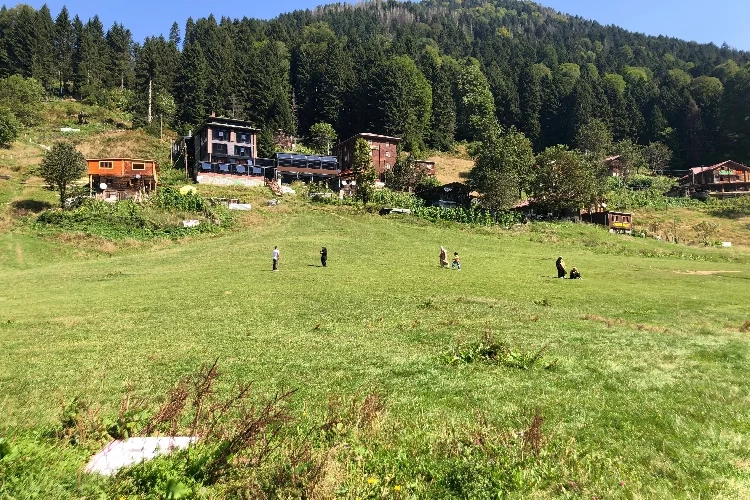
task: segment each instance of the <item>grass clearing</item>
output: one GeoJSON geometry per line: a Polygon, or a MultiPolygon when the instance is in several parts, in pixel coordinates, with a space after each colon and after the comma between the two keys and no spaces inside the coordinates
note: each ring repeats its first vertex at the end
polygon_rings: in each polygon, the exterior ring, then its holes
{"type": "MultiPolygon", "coordinates": [[[[77,256],[73,247],[19,232],[0,235],[0,268],[9,286],[0,291],[0,340],[6,360],[0,368],[0,434],[15,440],[33,464],[10,491],[34,484],[50,497],[64,498],[110,487],[92,479],[77,483],[73,478],[95,446],[72,447],[38,436],[59,422],[61,403],[79,397],[99,403],[103,414],[116,414],[126,388],[155,407],[175,380],[218,358],[228,386],[237,381],[253,381],[254,395],[262,400],[283,389],[297,388],[288,411],[317,437],[313,448],[325,472],[314,481],[320,497],[488,497],[494,490],[520,497],[655,498],[690,496],[740,498],[750,495],[748,463],[749,339],[742,329],[748,320],[750,256],[739,249],[700,249],[616,236],[591,226],[541,224],[513,231],[430,224],[411,219],[380,217],[329,206],[267,214],[269,222],[222,235],[77,256]],[[556,360],[553,368],[520,369],[493,363],[446,364],[445,353],[459,343],[480,342],[488,333],[508,349],[556,360]],[[382,395],[384,409],[374,429],[343,423],[339,434],[321,434],[321,423],[330,420],[331,400],[363,401],[369,393],[382,395]],[[582,282],[554,279],[557,254],[583,271],[582,282]],[[462,255],[461,272],[438,268],[439,245],[462,255]],[[270,252],[275,244],[281,249],[280,273],[271,273],[270,252]],[[329,268],[319,267],[318,249],[329,248],[329,268]],[[525,437],[538,433],[537,445],[525,437]]],[[[228,483],[209,490],[220,496],[232,490],[228,483]]]]}

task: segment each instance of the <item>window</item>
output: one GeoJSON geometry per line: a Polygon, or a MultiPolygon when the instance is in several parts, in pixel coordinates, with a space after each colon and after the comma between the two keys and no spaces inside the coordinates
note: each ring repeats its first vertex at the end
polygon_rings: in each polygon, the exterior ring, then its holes
{"type": "Polygon", "coordinates": [[[235,145],[234,148],[234,155],[236,156],[245,157],[249,157],[250,155],[250,148],[248,147],[235,145]]]}
{"type": "Polygon", "coordinates": [[[145,164],[143,163],[133,163],[132,166],[132,170],[145,170],[145,164]]]}
{"type": "Polygon", "coordinates": [[[248,132],[237,132],[237,142],[248,143],[252,142],[251,141],[251,134],[248,132]]]}
{"type": "Polygon", "coordinates": [[[385,143],[386,148],[390,147],[390,143],[388,142],[385,143]]]}
{"type": "Polygon", "coordinates": [[[230,131],[225,129],[216,129],[215,132],[215,138],[218,140],[225,141],[229,141],[230,139],[230,131]]]}
{"type": "Polygon", "coordinates": [[[386,169],[389,169],[391,167],[390,163],[386,163],[385,166],[386,169]]]}
{"type": "Polygon", "coordinates": [[[390,156],[390,151],[386,151],[386,157],[389,158],[390,156]]]}
{"type": "Polygon", "coordinates": [[[113,169],[113,162],[111,161],[100,161],[99,164],[99,168],[102,169],[113,169]]]}
{"type": "Polygon", "coordinates": [[[217,143],[213,143],[212,146],[212,153],[215,154],[225,155],[228,154],[228,148],[227,144],[217,143]]]}

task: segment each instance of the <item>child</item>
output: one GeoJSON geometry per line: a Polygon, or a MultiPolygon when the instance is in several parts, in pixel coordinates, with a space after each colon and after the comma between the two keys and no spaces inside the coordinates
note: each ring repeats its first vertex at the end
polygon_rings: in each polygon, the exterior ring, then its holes
{"type": "Polygon", "coordinates": [[[457,252],[454,252],[453,262],[452,263],[451,268],[461,270],[460,260],[457,252]]]}
{"type": "Polygon", "coordinates": [[[580,272],[578,271],[576,267],[573,267],[570,272],[569,279],[582,279],[580,272]]]}
{"type": "Polygon", "coordinates": [[[321,261],[322,266],[325,267],[327,266],[327,251],[326,247],[322,247],[322,250],[320,251],[321,261]]]}

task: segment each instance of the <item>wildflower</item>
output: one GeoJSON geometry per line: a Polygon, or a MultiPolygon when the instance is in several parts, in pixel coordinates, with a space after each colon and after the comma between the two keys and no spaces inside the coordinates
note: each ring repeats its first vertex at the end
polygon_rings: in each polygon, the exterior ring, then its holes
{"type": "Polygon", "coordinates": [[[625,482],[624,481],[620,481],[619,484],[621,487],[625,486],[625,482]]]}
{"type": "Polygon", "coordinates": [[[402,488],[401,485],[395,485],[393,489],[397,492],[401,491],[402,488]]]}
{"type": "Polygon", "coordinates": [[[367,479],[368,484],[373,485],[377,483],[377,479],[373,477],[371,477],[367,479]]]}

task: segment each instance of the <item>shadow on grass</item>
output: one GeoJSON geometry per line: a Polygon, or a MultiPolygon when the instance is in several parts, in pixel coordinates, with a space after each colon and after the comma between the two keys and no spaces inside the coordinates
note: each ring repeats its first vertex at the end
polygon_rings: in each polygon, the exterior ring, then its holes
{"type": "Polygon", "coordinates": [[[53,205],[45,201],[41,201],[28,199],[26,200],[18,200],[11,203],[11,206],[15,211],[29,213],[27,212],[39,213],[45,210],[51,209],[53,205]]]}

